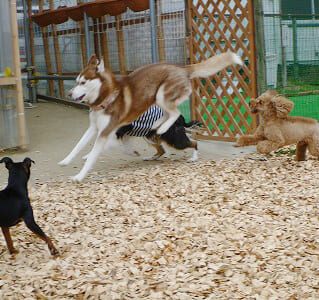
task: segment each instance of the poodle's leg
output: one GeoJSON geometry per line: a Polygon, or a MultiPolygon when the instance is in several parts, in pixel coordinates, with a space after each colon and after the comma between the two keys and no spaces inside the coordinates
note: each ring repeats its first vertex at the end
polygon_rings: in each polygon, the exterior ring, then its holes
{"type": "Polygon", "coordinates": [[[284,141],[279,142],[275,141],[265,140],[264,141],[260,141],[257,145],[257,151],[262,154],[269,154],[269,153],[278,149],[284,146],[285,145],[284,141]]]}
{"type": "Polygon", "coordinates": [[[258,142],[263,140],[265,139],[264,135],[264,131],[262,126],[259,126],[256,130],[254,134],[248,135],[243,135],[238,138],[236,142],[233,146],[236,147],[248,146],[253,145],[257,145],[258,142]]]}
{"type": "Polygon", "coordinates": [[[253,145],[257,145],[258,142],[264,140],[262,137],[253,135],[244,135],[240,137],[239,137],[236,142],[233,146],[236,147],[248,146],[253,145]]]}
{"type": "Polygon", "coordinates": [[[277,150],[285,145],[285,139],[280,129],[276,126],[270,126],[266,128],[265,129],[265,139],[264,141],[260,141],[257,145],[257,151],[262,154],[268,154],[273,151],[277,150]]]}
{"type": "Polygon", "coordinates": [[[310,154],[319,158],[319,136],[315,135],[317,136],[315,136],[310,140],[312,141],[309,141],[308,147],[310,154]]]}
{"type": "Polygon", "coordinates": [[[306,153],[308,145],[308,143],[304,141],[299,141],[296,146],[296,156],[295,160],[298,161],[302,161],[306,160],[306,153]]]}

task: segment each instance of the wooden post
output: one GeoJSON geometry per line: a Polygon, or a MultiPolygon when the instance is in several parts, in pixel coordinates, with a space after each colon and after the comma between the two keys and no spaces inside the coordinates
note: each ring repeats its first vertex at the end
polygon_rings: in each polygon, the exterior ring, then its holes
{"type": "MultiPolygon", "coordinates": [[[[263,11],[262,4],[262,0],[256,0],[251,2],[253,18],[254,22],[251,24],[255,26],[254,27],[255,39],[254,38],[255,45],[258,45],[258,47],[254,47],[255,55],[256,55],[255,62],[256,66],[255,69],[256,79],[257,81],[255,85],[257,89],[252,96],[255,97],[259,94],[263,93],[266,89],[266,57],[265,53],[264,32],[263,11]]],[[[256,128],[259,122],[259,121],[255,116],[252,121],[252,128],[256,128]]]]}
{"type": "Polygon", "coordinates": [[[125,56],[124,45],[122,27],[121,20],[121,16],[119,15],[117,16],[116,17],[116,29],[118,45],[118,50],[120,69],[120,73],[124,75],[126,75],[126,69],[125,56]]]}
{"type": "Polygon", "coordinates": [[[165,51],[165,42],[163,32],[163,28],[162,13],[161,5],[162,1],[157,1],[156,3],[157,7],[156,12],[157,10],[157,19],[158,29],[157,33],[158,43],[159,61],[161,62],[165,62],[166,58],[165,51]]]}
{"type": "MultiPolygon", "coordinates": [[[[47,35],[48,31],[46,27],[40,27],[41,29],[43,41],[44,48],[44,52],[46,67],[48,75],[53,73],[52,68],[51,60],[50,55],[48,39],[47,35]]],[[[54,96],[55,95],[54,90],[54,85],[52,80],[48,80],[49,92],[50,96],[54,96]]],[[[43,10],[43,0],[39,0],[39,11],[42,12],[43,10]]]]}
{"type": "MultiPolygon", "coordinates": [[[[52,29],[54,48],[55,51],[56,65],[58,75],[62,75],[62,70],[61,57],[60,53],[58,37],[56,31],[56,25],[54,24],[52,24],[52,29]]],[[[64,84],[63,80],[59,80],[59,87],[60,97],[64,98],[64,84]]],[[[54,9],[54,5],[53,0],[50,0],[50,9],[54,9]]]]}
{"type": "MultiPolygon", "coordinates": [[[[84,22],[83,20],[78,22],[79,23],[80,35],[81,46],[82,60],[82,67],[84,68],[86,66],[87,62],[87,51],[85,41],[85,37],[84,22]]],[[[77,0],[77,4],[81,4],[82,2],[82,0],[77,0]]]]}
{"type": "Polygon", "coordinates": [[[185,6],[185,60],[186,64],[190,64],[190,38],[191,32],[190,34],[191,23],[190,23],[191,21],[190,16],[189,18],[191,12],[190,11],[190,7],[188,1],[189,0],[184,0],[185,6]]]}
{"type": "Polygon", "coordinates": [[[93,20],[93,24],[94,40],[94,52],[98,58],[100,57],[99,44],[98,27],[97,20],[95,17],[93,20]]]}
{"type": "Polygon", "coordinates": [[[254,0],[256,1],[251,1],[253,6],[254,21],[255,27],[255,45],[259,46],[255,48],[256,62],[257,85],[257,94],[260,94],[266,90],[266,64],[265,66],[266,58],[265,54],[264,33],[263,13],[262,4],[262,0],[254,0]]]}
{"type": "Polygon", "coordinates": [[[285,88],[287,85],[287,70],[286,55],[287,37],[287,32],[288,26],[286,25],[282,25],[281,22],[281,18],[280,20],[280,29],[281,47],[281,63],[282,67],[281,70],[282,86],[285,88]]]}
{"type": "MultiPolygon", "coordinates": [[[[185,62],[186,64],[190,64],[190,55],[191,51],[190,46],[190,30],[191,24],[190,13],[190,9],[188,0],[184,0],[185,8],[185,43],[185,62]]],[[[196,112],[195,113],[194,98],[193,91],[194,85],[192,79],[192,92],[190,96],[189,107],[191,120],[194,120],[196,112]]],[[[195,138],[195,133],[192,133],[192,138],[195,138]]]]}
{"type": "Polygon", "coordinates": [[[29,25],[30,42],[31,60],[32,66],[35,66],[35,58],[34,41],[34,34],[32,18],[31,19],[32,13],[32,0],[28,0],[28,7],[29,25]]]}
{"type": "Polygon", "coordinates": [[[101,17],[99,20],[100,25],[99,26],[100,41],[101,47],[101,52],[103,56],[104,60],[105,67],[108,68],[110,67],[109,57],[109,53],[107,39],[107,34],[105,30],[104,32],[103,25],[103,21],[107,20],[104,18],[106,17],[101,17]]]}
{"type": "Polygon", "coordinates": [[[299,72],[298,55],[298,47],[297,30],[297,24],[296,17],[293,17],[292,20],[292,24],[293,42],[293,62],[294,62],[293,66],[294,74],[294,78],[297,79],[299,78],[299,72]]]}
{"type": "MultiPolygon", "coordinates": [[[[187,19],[188,25],[187,27],[190,33],[188,37],[189,41],[189,56],[190,64],[193,64],[197,62],[194,58],[193,43],[194,38],[193,34],[192,25],[192,18],[193,18],[191,9],[190,9],[192,6],[190,2],[192,0],[186,0],[187,2],[187,6],[186,6],[188,10],[187,13],[187,19]]],[[[197,99],[195,95],[195,87],[194,80],[192,80],[192,85],[191,104],[191,118],[192,120],[196,120],[198,119],[197,112],[197,108],[200,104],[196,102],[197,99]]]]}
{"type": "Polygon", "coordinates": [[[22,149],[25,149],[27,145],[24,108],[23,94],[21,74],[20,61],[19,45],[18,26],[17,16],[16,9],[16,0],[9,0],[11,17],[10,20],[12,40],[12,50],[14,71],[14,75],[16,78],[16,83],[15,85],[17,98],[16,103],[17,109],[18,123],[19,145],[22,149]]]}

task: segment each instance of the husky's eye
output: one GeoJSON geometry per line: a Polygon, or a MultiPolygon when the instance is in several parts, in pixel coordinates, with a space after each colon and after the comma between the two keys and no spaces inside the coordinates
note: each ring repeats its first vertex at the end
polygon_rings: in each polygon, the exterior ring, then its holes
{"type": "Polygon", "coordinates": [[[82,81],[78,84],[83,85],[87,82],[83,81],[82,81]]]}

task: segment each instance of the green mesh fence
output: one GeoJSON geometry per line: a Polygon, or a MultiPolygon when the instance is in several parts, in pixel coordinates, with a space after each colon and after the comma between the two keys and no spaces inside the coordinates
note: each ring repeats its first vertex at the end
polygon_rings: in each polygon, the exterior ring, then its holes
{"type": "Polygon", "coordinates": [[[189,122],[191,119],[190,104],[190,100],[188,100],[186,101],[179,106],[179,110],[184,117],[186,122],[189,122]]]}
{"type": "MultiPolygon", "coordinates": [[[[309,117],[319,120],[319,14],[311,14],[310,10],[306,15],[308,5],[304,7],[308,2],[305,0],[302,11],[300,11],[300,5],[295,5],[296,0],[283,1],[280,8],[280,0],[271,5],[270,1],[264,0],[264,36],[265,58],[264,56],[266,78],[265,79],[266,89],[274,89],[294,101],[295,105],[294,109],[291,115],[309,117]],[[282,10],[291,14],[278,14],[282,10]]],[[[180,105],[181,112],[188,121],[190,119],[189,104],[188,101],[180,105]]],[[[226,114],[224,118],[226,123],[228,122],[226,114]]],[[[319,4],[318,11],[313,13],[319,13],[319,4]]],[[[204,119],[208,118],[204,114],[204,119]]],[[[216,120],[216,115],[212,117],[216,120]]],[[[248,123],[252,121],[249,118],[248,123]]],[[[244,132],[246,128],[242,128],[244,132]]]]}
{"type": "MultiPolygon", "coordinates": [[[[179,106],[179,109],[181,113],[184,117],[187,123],[191,120],[190,107],[190,101],[188,100],[179,106]]],[[[234,131],[234,127],[230,122],[229,117],[227,114],[223,114],[224,109],[221,105],[217,105],[217,109],[223,116],[223,118],[225,122],[225,124],[228,124],[231,131],[234,131]]],[[[219,124],[218,126],[221,131],[225,130],[224,129],[223,124],[218,123],[218,118],[216,114],[211,114],[211,115],[214,121],[219,124]]],[[[240,112],[244,115],[246,111],[245,107],[241,106],[240,108],[240,112]]],[[[207,107],[207,112],[212,113],[213,110],[210,104],[207,107]]],[[[252,119],[249,115],[246,120],[249,125],[251,124],[252,120],[252,119]]],[[[209,118],[205,112],[202,116],[205,121],[209,118]]],[[[231,106],[229,106],[229,111],[231,114],[234,112],[234,108],[231,106]]],[[[241,130],[245,133],[248,129],[244,126],[241,126],[241,130]]],[[[238,124],[239,122],[240,124],[240,119],[237,115],[234,117],[238,124]]],[[[239,99],[234,97],[234,101],[237,105],[239,103],[239,99]]],[[[217,100],[216,98],[212,98],[212,103],[216,104],[217,100]]],[[[209,129],[213,129],[213,124],[209,123],[208,125],[209,129]]],[[[226,105],[228,99],[226,97],[222,99],[226,105]]],[[[203,110],[203,106],[201,104],[198,110],[202,111],[203,110]]],[[[206,99],[203,99],[203,103],[205,103],[206,99]]],[[[249,103],[249,99],[247,99],[247,103],[249,103]]]]}
{"type": "MultiPolygon", "coordinates": [[[[295,12],[295,14],[276,14],[276,7],[268,7],[265,5],[264,9],[274,13],[264,14],[265,57],[266,75],[266,87],[269,89],[276,89],[279,93],[284,95],[295,102],[295,106],[292,115],[296,115],[314,118],[319,120],[319,15],[311,14],[302,14],[308,10],[298,11],[298,6],[293,7],[295,1],[283,1],[281,9],[284,11],[295,12]]],[[[304,6],[309,2],[305,0],[304,6]]]]}

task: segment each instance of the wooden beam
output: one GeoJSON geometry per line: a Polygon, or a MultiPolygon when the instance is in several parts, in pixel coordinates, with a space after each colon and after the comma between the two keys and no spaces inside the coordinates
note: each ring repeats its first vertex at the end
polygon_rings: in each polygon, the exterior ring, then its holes
{"type": "Polygon", "coordinates": [[[99,20],[99,32],[100,36],[101,52],[103,56],[104,60],[104,63],[106,68],[110,68],[109,55],[108,45],[107,40],[107,34],[105,30],[103,30],[103,21],[105,21],[105,17],[101,17],[99,20]]]}
{"type": "Polygon", "coordinates": [[[264,32],[263,11],[262,4],[262,0],[256,0],[251,2],[252,7],[253,5],[252,11],[254,18],[253,17],[254,23],[254,29],[255,41],[255,45],[259,45],[255,49],[256,69],[255,69],[257,84],[256,82],[257,88],[256,94],[262,94],[266,89],[266,70],[265,61],[266,57],[265,53],[264,32]]]}
{"type": "Polygon", "coordinates": [[[116,17],[116,29],[118,45],[118,50],[120,69],[120,73],[124,75],[126,75],[127,71],[126,73],[125,53],[124,46],[123,34],[121,20],[121,16],[119,15],[117,16],[116,17]]]}
{"type": "MultiPolygon", "coordinates": [[[[50,54],[49,47],[48,37],[47,32],[48,32],[47,27],[40,27],[42,34],[44,49],[44,53],[46,66],[47,72],[48,74],[52,74],[53,72],[50,54]]],[[[51,96],[55,95],[54,90],[54,84],[52,80],[48,80],[49,92],[49,93],[51,96]]],[[[39,0],[39,11],[42,12],[43,10],[43,0],[39,0]]]]}
{"type": "Polygon", "coordinates": [[[31,58],[31,62],[32,66],[35,66],[35,56],[34,39],[34,34],[32,18],[31,19],[32,13],[32,0],[28,0],[28,9],[29,25],[30,43],[31,58]]]}
{"type": "MultiPolygon", "coordinates": [[[[53,39],[54,47],[56,62],[56,66],[58,75],[61,75],[62,73],[62,67],[60,51],[59,46],[59,42],[58,37],[56,33],[56,25],[54,24],[52,25],[53,39]]],[[[63,99],[64,97],[64,83],[61,79],[58,83],[59,85],[59,89],[60,95],[63,99]]],[[[53,0],[50,0],[50,9],[54,9],[54,5],[53,0]]]]}
{"type": "Polygon", "coordinates": [[[98,27],[98,23],[96,18],[94,18],[93,21],[93,31],[94,35],[93,33],[94,39],[94,52],[98,58],[100,57],[99,44],[98,27]]]}
{"type": "MultiPolygon", "coordinates": [[[[122,27],[127,26],[141,24],[150,22],[150,18],[148,17],[144,17],[146,18],[133,19],[121,21],[120,24],[122,27]]],[[[69,29],[65,29],[57,30],[56,33],[58,35],[64,35],[77,33],[81,32],[79,28],[71,28],[69,29]]],[[[162,14],[161,17],[162,20],[170,20],[170,19],[179,17],[182,12],[177,12],[172,15],[173,14],[162,14]]],[[[108,29],[115,28],[116,28],[116,22],[112,22],[108,23],[103,23],[102,27],[104,31],[108,29]]],[[[52,36],[52,32],[48,32],[50,33],[46,33],[47,37],[52,36]]],[[[90,31],[93,31],[93,27],[92,25],[89,27],[90,31]]]]}
{"type": "MultiPolygon", "coordinates": [[[[187,15],[187,19],[189,31],[190,33],[188,37],[189,43],[189,56],[190,64],[192,64],[197,63],[196,58],[194,55],[193,46],[194,37],[194,33],[192,29],[193,12],[191,9],[192,5],[191,0],[186,0],[188,5],[187,4],[188,11],[187,15]]],[[[191,102],[190,107],[191,105],[191,119],[196,121],[199,117],[199,115],[197,111],[197,107],[198,107],[200,103],[197,103],[197,98],[194,91],[195,91],[195,80],[192,80],[192,87],[191,102]]]]}
{"type": "Polygon", "coordinates": [[[0,86],[16,85],[17,83],[17,78],[15,77],[2,77],[4,78],[0,78],[0,86]]]}
{"type": "Polygon", "coordinates": [[[158,46],[159,60],[160,62],[164,62],[166,61],[165,48],[165,41],[163,31],[163,19],[161,16],[162,9],[161,6],[162,1],[157,1],[156,3],[157,7],[156,12],[157,10],[157,22],[158,28],[157,32],[158,46]]]}
{"type": "Polygon", "coordinates": [[[11,16],[10,19],[12,42],[12,52],[14,72],[15,77],[16,81],[16,93],[17,97],[16,101],[17,111],[18,124],[19,144],[20,148],[25,149],[27,145],[26,129],[24,109],[23,91],[22,86],[21,71],[20,62],[19,43],[18,28],[16,1],[9,1],[10,7],[10,12],[11,16]]]}
{"type": "MultiPolygon", "coordinates": [[[[87,52],[85,40],[85,35],[84,22],[83,20],[78,22],[79,26],[80,36],[81,45],[82,61],[82,67],[84,68],[86,66],[87,62],[87,52]]],[[[77,0],[77,4],[82,4],[83,1],[81,0],[77,0]]]]}

